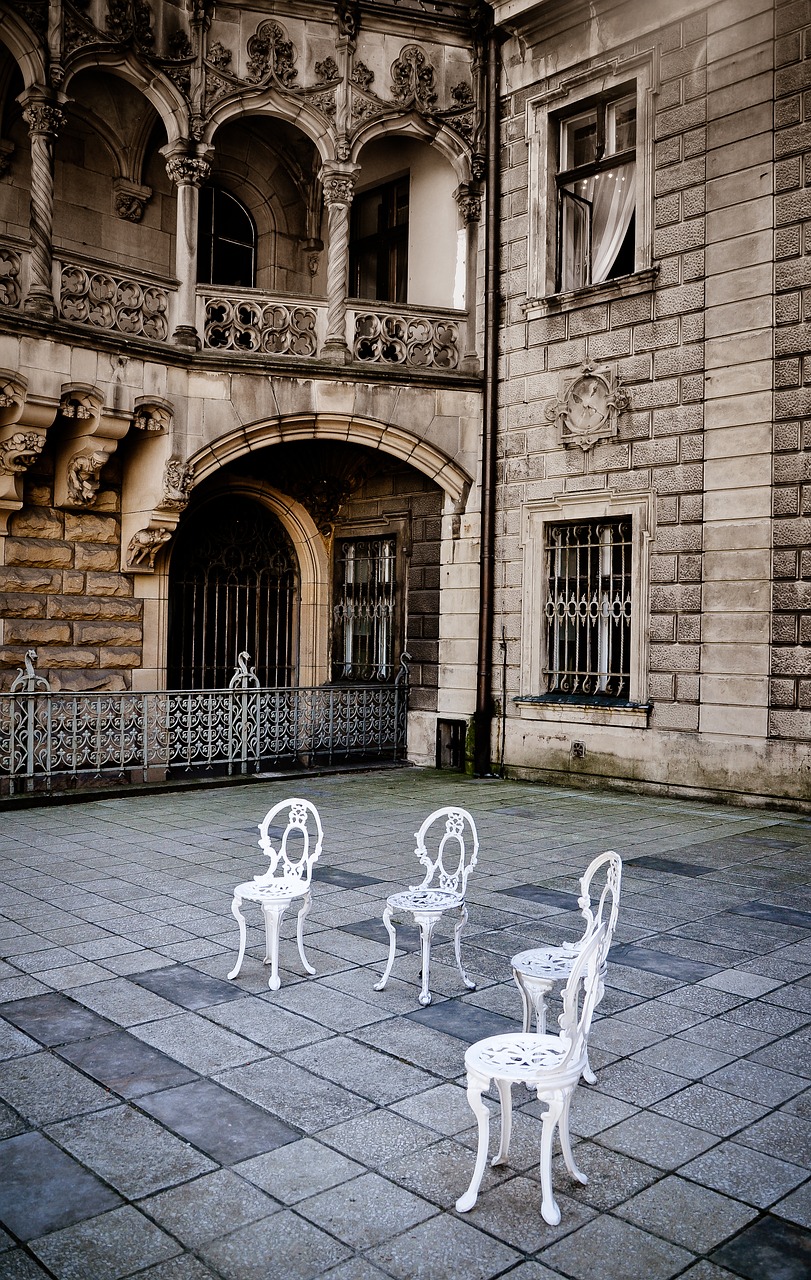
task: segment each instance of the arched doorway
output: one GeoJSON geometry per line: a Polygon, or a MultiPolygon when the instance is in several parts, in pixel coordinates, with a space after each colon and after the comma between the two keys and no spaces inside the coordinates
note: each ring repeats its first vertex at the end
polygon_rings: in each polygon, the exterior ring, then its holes
{"type": "Polygon", "coordinates": [[[295,683],[299,593],[298,567],[293,545],[277,517],[260,502],[241,496],[222,497],[190,512],[178,532],[169,572],[168,687],[182,689],[226,687],[236,668],[239,653],[247,652],[262,687],[288,686],[295,683]]]}

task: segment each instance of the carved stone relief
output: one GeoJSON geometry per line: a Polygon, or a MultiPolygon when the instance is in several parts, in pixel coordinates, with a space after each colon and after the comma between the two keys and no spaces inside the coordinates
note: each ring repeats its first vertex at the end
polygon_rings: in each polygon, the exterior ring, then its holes
{"type": "Polygon", "coordinates": [[[579,447],[585,452],[600,440],[616,438],[619,415],[628,406],[628,398],[615,372],[607,367],[598,367],[586,362],[574,376],[565,382],[562,395],[546,409],[546,419],[557,423],[562,444],[567,447],[579,447]]]}
{"type": "Polygon", "coordinates": [[[23,473],[34,463],[44,447],[45,436],[36,432],[16,432],[8,439],[0,443],[0,472],[7,475],[23,473]]]}
{"type": "Polygon", "coordinates": [[[89,506],[94,503],[100,486],[101,471],[107,459],[107,452],[100,450],[95,450],[90,453],[81,453],[74,455],[67,466],[67,491],[69,502],[79,506],[89,506]]]}
{"type": "Polygon", "coordinates": [[[159,506],[168,510],[181,511],[186,507],[189,501],[191,488],[194,478],[194,469],[190,464],[182,462],[177,458],[168,460],[164,473],[162,497],[159,506]]]}
{"type": "Polygon", "coordinates": [[[146,528],[136,532],[130,540],[127,548],[126,559],[127,567],[132,568],[136,567],[141,571],[153,572],[156,557],[159,550],[171,539],[171,531],[165,528],[146,528]]]}

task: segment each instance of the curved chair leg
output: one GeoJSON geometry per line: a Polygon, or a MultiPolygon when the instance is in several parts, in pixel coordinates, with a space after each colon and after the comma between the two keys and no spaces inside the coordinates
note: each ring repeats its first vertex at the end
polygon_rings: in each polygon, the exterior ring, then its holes
{"type": "Polygon", "coordinates": [[[246,945],[246,926],[244,918],[240,910],[241,902],[240,898],[234,896],[231,906],[232,913],[236,919],[239,929],[239,951],[237,961],[233,969],[226,975],[229,980],[234,979],[240,971],[244,956],[246,945]]]}
{"type": "Polygon", "coordinates": [[[476,1162],[468,1190],[456,1202],[456,1211],[461,1212],[469,1211],[475,1205],[486,1162],[489,1143],[489,1126],[490,1112],[482,1100],[482,1094],[489,1082],[487,1078],[468,1073],[467,1095],[469,1104],[478,1121],[478,1144],[476,1162]]]}
{"type": "Polygon", "coordinates": [[[501,1129],[499,1149],[491,1162],[493,1166],[503,1164],[507,1162],[511,1137],[512,1121],[512,1104],[511,1081],[496,1077],[496,1084],[499,1096],[501,1112],[501,1129]]]}
{"type": "Polygon", "coordinates": [[[542,1201],[541,1212],[544,1219],[550,1225],[557,1225],[560,1220],[560,1211],[553,1194],[551,1169],[552,1157],[552,1148],[555,1130],[558,1125],[563,1109],[563,1099],[559,1093],[550,1097],[542,1098],[547,1104],[547,1109],[542,1118],[542,1129],[540,1163],[540,1174],[542,1189],[542,1201]]]}
{"type": "Polygon", "coordinates": [[[522,1029],[523,1033],[529,1033],[532,1013],[532,1008],[528,993],[523,982],[523,977],[517,970],[513,969],[513,977],[520,994],[522,1003],[522,1029]]]}
{"type": "Polygon", "coordinates": [[[393,914],[391,908],[386,907],[383,914],[383,923],[389,935],[390,943],[390,947],[388,959],[385,971],[379,982],[374,985],[374,990],[381,991],[384,989],[389,977],[394,963],[396,947],[396,931],[391,922],[393,914]]]}
{"type": "Polygon", "coordinates": [[[569,1112],[574,1090],[569,1090],[565,1097],[559,1124],[559,1134],[562,1152],[565,1164],[571,1176],[584,1185],[588,1184],[588,1178],[579,1168],[576,1163],[572,1151],[569,1127],[569,1112]]]}
{"type": "Polygon", "coordinates": [[[476,989],[476,984],[469,979],[463,967],[461,959],[460,946],[461,932],[468,919],[468,913],[464,902],[460,909],[460,918],[456,924],[454,930],[454,947],[457,966],[460,972],[463,982],[467,989],[472,991],[476,989]]]}
{"type": "Polygon", "coordinates": [[[425,1006],[431,1003],[432,998],[429,988],[430,952],[432,935],[436,922],[436,917],[424,915],[415,915],[415,921],[419,926],[421,937],[422,975],[422,988],[418,998],[421,1005],[425,1006]]]}
{"type": "Polygon", "coordinates": [[[535,1019],[535,1028],[537,1034],[546,1034],[546,995],[549,988],[540,987],[536,985],[530,987],[530,997],[535,1019]]]}
{"type": "Polygon", "coordinates": [[[311,908],[312,902],[311,893],[308,891],[304,896],[303,904],[298,913],[297,928],[297,942],[300,957],[305,970],[309,975],[313,975],[317,972],[309,963],[304,953],[303,940],[303,927],[304,921],[311,908]]]}
{"type": "Polygon", "coordinates": [[[589,1084],[596,1084],[596,1076],[591,1067],[587,1051],[586,1056],[586,1064],[581,1077],[589,1084]]]}
{"type": "Polygon", "coordinates": [[[263,904],[262,908],[265,920],[266,938],[266,952],[264,964],[271,963],[271,976],[268,984],[271,990],[278,990],[281,984],[278,974],[278,964],[280,921],[287,907],[287,903],[281,905],[277,904],[263,904]]]}

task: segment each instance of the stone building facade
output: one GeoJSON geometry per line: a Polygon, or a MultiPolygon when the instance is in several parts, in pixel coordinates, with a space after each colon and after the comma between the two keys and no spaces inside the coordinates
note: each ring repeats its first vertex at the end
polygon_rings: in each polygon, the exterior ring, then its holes
{"type": "Polygon", "coordinates": [[[807,3],[749,0],[654,5],[633,0],[611,6],[496,0],[494,10],[503,36],[501,229],[504,307],[494,628],[503,654],[499,759],[519,776],[656,786],[677,793],[808,800],[811,796],[810,452],[808,384],[808,99],[811,8],[807,3]]]}
{"type": "Polygon", "coordinates": [[[811,19],[809,0],[591,0],[264,0],[260,3],[127,0],[0,0],[0,686],[7,689],[32,648],[53,689],[114,691],[221,686],[245,649],[266,686],[392,679],[403,650],[412,654],[409,758],[431,764],[442,727],[469,733],[475,769],[537,779],[805,804],[811,799],[811,470],[807,200],[811,19]]]}
{"type": "Polygon", "coordinates": [[[482,42],[466,1],[426,8],[409,0],[270,0],[259,4],[122,0],[15,0],[0,5],[0,681],[7,690],[31,648],[52,689],[105,691],[222,685],[245,649],[263,684],[319,685],[331,680],[393,680],[403,651],[411,653],[410,750],[416,760],[433,760],[436,715],[472,715],[477,622],[481,312],[478,254],[483,141],[482,42]]]}

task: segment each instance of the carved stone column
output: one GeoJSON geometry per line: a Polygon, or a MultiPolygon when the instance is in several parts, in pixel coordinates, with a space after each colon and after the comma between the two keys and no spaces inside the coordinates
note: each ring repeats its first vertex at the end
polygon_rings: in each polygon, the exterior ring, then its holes
{"type": "Polygon", "coordinates": [[[211,164],[203,157],[181,153],[167,155],[166,167],[170,178],[177,188],[177,226],[175,272],[179,281],[176,320],[173,338],[176,345],[196,351],[201,345],[196,326],[196,292],[199,189],[209,179],[211,164]]]}
{"type": "Polygon", "coordinates": [[[476,325],[477,313],[476,306],[478,263],[478,241],[482,199],[478,186],[474,184],[462,183],[454,193],[459,211],[462,228],[466,231],[465,298],[465,306],[467,313],[465,350],[462,354],[462,365],[468,369],[477,368],[479,364],[476,345],[476,325]]]}
{"type": "Polygon", "coordinates": [[[324,166],[321,176],[328,216],[327,287],[327,324],[325,341],[321,353],[322,357],[338,363],[345,363],[351,357],[346,338],[346,303],[348,287],[350,212],[358,166],[350,163],[332,162],[324,166]]]}
{"type": "Polygon", "coordinates": [[[29,127],[31,152],[30,234],[32,243],[31,256],[30,289],[24,303],[25,310],[47,318],[56,315],[52,284],[53,257],[52,252],[52,240],[54,197],[53,172],[53,145],[59,129],[65,121],[64,114],[56,102],[40,97],[31,97],[24,106],[23,116],[29,127]]]}

